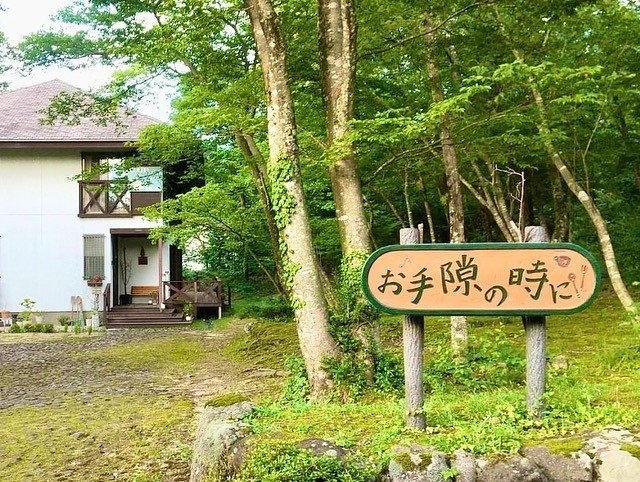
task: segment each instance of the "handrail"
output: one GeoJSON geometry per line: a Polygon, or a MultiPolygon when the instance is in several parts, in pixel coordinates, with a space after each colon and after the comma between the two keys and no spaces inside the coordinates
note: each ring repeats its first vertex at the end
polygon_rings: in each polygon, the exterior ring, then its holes
{"type": "MultiPolygon", "coordinates": [[[[166,297],[164,304],[169,305],[188,303],[197,304],[209,293],[215,293],[221,305],[224,304],[225,299],[222,283],[219,281],[208,282],[196,281],[163,281],[163,292],[166,297]]],[[[228,296],[230,302],[230,290],[228,296]]]]}
{"type": "Polygon", "coordinates": [[[112,306],[111,303],[111,284],[107,283],[103,292],[103,311],[105,318],[105,323],[106,321],[106,314],[111,311],[112,306]]]}

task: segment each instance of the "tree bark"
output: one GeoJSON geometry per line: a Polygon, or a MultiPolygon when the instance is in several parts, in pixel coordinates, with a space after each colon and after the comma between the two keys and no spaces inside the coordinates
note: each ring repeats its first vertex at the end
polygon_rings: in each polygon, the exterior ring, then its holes
{"type": "MultiPolygon", "coordinates": [[[[408,427],[424,430],[426,426],[426,416],[424,412],[423,364],[424,338],[424,315],[403,315],[403,360],[405,384],[406,415],[405,419],[408,427]]],[[[400,244],[419,244],[419,230],[415,228],[405,228],[400,230],[400,244]]]]}
{"type": "Polygon", "coordinates": [[[302,188],[302,182],[298,160],[298,150],[294,109],[287,74],[284,45],[277,17],[270,0],[244,0],[248,11],[262,69],[267,97],[267,113],[269,146],[270,154],[267,168],[272,189],[272,196],[276,218],[284,246],[283,260],[292,295],[299,340],[313,396],[320,397],[332,387],[332,382],[328,374],[323,368],[323,359],[338,357],[339,351],[328,330],[328,311],[322,288],[319,267],[312,244],[310,225],[302,188]]]}
{"type": "Polygon", "coordinates": [[[554,215],[554,227],[551,238],[551,242],[564,242],[568,241],[571,227],[570,216],[572,209],[571,203],[568,201],[568,197],[563,186],[563,180],[556,168],[550,170],[552,195],[554,215]]]}
{"type": "MultiPolygon", "coordinates": [[[[349,122],[353,119],[354,102],[356,31],[355,12],[351,0],[318,0],[319,26],[319,42],[321,73],[321,84],[327,133],[327,141],[331,160],[329,169],[343,255],[349,257],[352,253],[367,254],[371,251],[368,229],[356,159],[352,145],[344,140],[349,131],[349,122]]],[[[357,269],[361,268],[362,261],[353,261],[357,269]]]]}
{"type": "Polygon", "coordinates": [[[559,152],[551,140],[543,97],[537,88],[532,83],[530,86],[540,117],[538,129],[544,140],[544,145],[548,155],[569,189],[581,203],[595,228],[601,248],[607,271],[614,290],[625,310],[633,315],[637,321],[640,315],[636,306],[622,279],[617,263],[613,246],[605,221],[589,193],[581,186],[567,166],[559,152]]]}
{"type": "MultiPolygon", "coordinates": [[[[465,243],[464,216],[461,185],[458,169],[458,158],[454,142],[451,135],[449,115],[444,115],[440,127],[440,139],[446,179],[448,192],[448,207],[450,234],[450,243],[465,243]]],[[[435,35],[429,15],[425,14],[424,24],[425,28],[425,39],[427,43],[427,68],[431,86],[432,94],[434,102],[443,102],[444,96],[440,77],[440,73],[435,54],[435,35]]],[[[465,351],[468,343],[468,337],[466,317],[462,316],[451,316],[451,344],[454,352],[461,353],[465,351]]]]}

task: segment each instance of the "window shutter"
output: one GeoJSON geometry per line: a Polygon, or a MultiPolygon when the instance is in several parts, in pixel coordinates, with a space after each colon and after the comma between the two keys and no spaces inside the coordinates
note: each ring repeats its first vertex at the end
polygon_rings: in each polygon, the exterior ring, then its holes
{"type": "Polygon", "coordinates": [[[84,251],[84,278],[89,279],[99,274],[103,279],[105,275],[105,266],[104,251],[105,235],[83,235],[84,243],[83,242],[84,251]]]}

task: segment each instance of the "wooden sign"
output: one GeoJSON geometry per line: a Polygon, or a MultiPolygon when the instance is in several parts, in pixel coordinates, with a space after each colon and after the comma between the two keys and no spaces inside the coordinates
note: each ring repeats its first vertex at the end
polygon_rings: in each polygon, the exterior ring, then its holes
{"type": "Polygon", "coordinates": [[[427,244],[387,246],[376,251],[368,259],[363,270],[362,281],[364,293],[375,307],[389,313],[439,315],[496,314],[538,315],[577,312],[587,307],[595,297],[601,281],[600,268],[593,256],[581,247],[564,243],[487,243],[483,244],[427,244]]]}

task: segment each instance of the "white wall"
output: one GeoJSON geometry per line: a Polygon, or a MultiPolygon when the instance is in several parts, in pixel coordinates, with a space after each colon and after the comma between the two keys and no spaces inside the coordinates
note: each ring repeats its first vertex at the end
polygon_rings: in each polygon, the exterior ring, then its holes
{"type": "MultiPolygon", "coordinates": [[[[105,282],[112,282],[110,228],[138,228],[151,227],[155,225],[139,217],[127,218],[78,218],[79,194],[78,182],[71,179],[81,171],[81,152],[76,150],[39,151],[31,150],[0,150],[0,309],[20,311],[20,301],[25,298],[31,298],[37,302],[36,309],[47,311],[71,311],[70,297],[83,296],[85,310],[90,308],[90,291],[83,277],[83,234],[105,234],[105,282]]],[[[149,266],[154,268],[157,281],[157,261],[149,258],[149,266]]]]}

